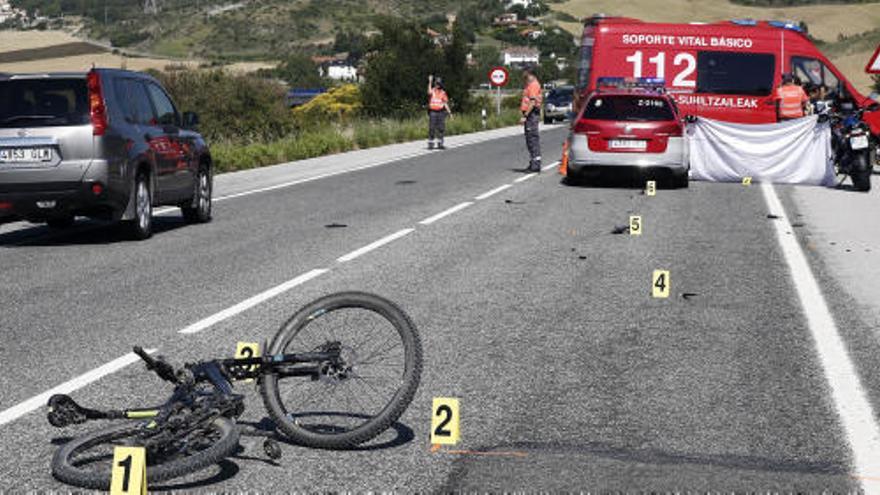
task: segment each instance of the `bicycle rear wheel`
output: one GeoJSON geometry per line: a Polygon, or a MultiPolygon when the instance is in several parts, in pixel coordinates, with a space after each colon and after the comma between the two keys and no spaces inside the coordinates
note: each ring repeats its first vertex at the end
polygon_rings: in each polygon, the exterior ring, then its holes
{"type": "Polygon", "coordinates": [[[343,449],[352,448],[378,436],[398,420],[412,400],[419,383],[422,366],[422,350],[418,332],[408,316],[392,302],[372,294],[349,292],[324,297],[306,306],[285,323],[267,350],[270,355],[312,352],[319,352],[329,344],[341,346],[341,364],[320,363],[320,373],[314,379],[299,377],[280,377],[276,374],[265,374],[261,386],[261,393],[268,412],[281,431],[294,441],[305,446],[328,449],[343,449]]]}
{"type": "MultiPolygon", "coordinates": [[[[114,448],[118,446],[141,446],[144,423],[123,423],[86,434],[70,441],[59,448],[52,459],[52,473],[55,478],[66,484],[94,490],[109,490],[114,448]]],[[[218,463],[233,453],[237,447],[240,433],[232,420],[222,417],[215,420],[204,430],[198,431],[184,442],[185,449],[167,449],[163,452],[152,452],[149,448],[146,456],[148,485],[190,474],[218,463]]]]}

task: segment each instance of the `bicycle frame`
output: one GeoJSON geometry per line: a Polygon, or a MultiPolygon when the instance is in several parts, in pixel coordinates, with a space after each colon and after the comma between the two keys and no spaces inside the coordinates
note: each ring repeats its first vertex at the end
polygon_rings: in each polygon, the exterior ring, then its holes
{"type": "Polygon", "coordinates": [[[327,351],[289,354],[266,355],[257,357],[218,359],[185,365],[183,370],[177,372],[164,360],[153,358],[139,347],[134,347],[134,352],[144,360],[148,369],[155,372],[159,377],[176,385],[173,395],[163,404],[157,407],[143,407],[121,410],[96,410],[79,406],[70,397],[61,395],[49,399],[49,422],[58,427],[84,423],[89,420],[102,419],[125,419],[138,420],[155,419],[165,411],[169,411],[172,405],[179,402],[191,402],[197,383],[209,383],[222,398],[235,396],[233,382],[250,379],[258,380],[267,374],[276,374],[282,377],[309,377],[314,380],[321,374],[321,365],[337,363],[340,357],[340,343],[327,343],[327,351]]]}

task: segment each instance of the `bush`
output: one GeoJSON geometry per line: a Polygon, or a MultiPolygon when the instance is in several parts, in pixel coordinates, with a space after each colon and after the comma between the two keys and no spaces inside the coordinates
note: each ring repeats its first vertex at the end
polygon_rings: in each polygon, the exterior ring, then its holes
{"type": "Polygon", "coordinates": [[[235,143],[266,142],[280,139],[291,134],[295,128],[295,121],[285,102],[285,90],[280,85],[253,77],[240,75],[231,75],[220,70],[206,71],[183,70],[163,73],[152,72],[169,92],[182,111],[194,111],[200,115],[201,124],[199,130],[210,142],[217,141],[235,143]]]}
{"type": "MultiPolygon", "coordinates": [[[[355,120],[348,126],[325,125],[312,127],[293,136],[271,142],[256,143],[245,145],[226,142],[212,144],[212,154],[217,172],[226,172],[260,167],[289,161],[300,160],[358,149],[363,149],[395,143],[426,139],[428,130],[426,117],[400,120],[355,120]]],[[[458,114],[447,122],[447,136],[483,130],[480,113],[458,114]]],[[[490,111],[487,121],[487,129],[516,125],[520,117],[519,111],[507,110],[499,116],[490,111]]]]}
{"type": "Polygon", "coordinates": [[[300,123],[314,123],[325,122],[329,120],[336,122],[348,122],[362,111],[361,95],[358,86],[354,84],[340,86],[318,96],[304,105],[293,110],[293,114],[300,123]]]}

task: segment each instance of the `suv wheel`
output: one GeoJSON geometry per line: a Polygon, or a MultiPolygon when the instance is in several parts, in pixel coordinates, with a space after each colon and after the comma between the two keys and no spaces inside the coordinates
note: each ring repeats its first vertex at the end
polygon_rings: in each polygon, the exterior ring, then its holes
{"type": "Polygon", "coordinates": [[[139,173],[135,182],[135,218],[127,223],[128,230],[131,236],[137,240],[143,240],[152,236],[152,200],[150,192],[149,177],[146,173],[139,173]]]}
{"type": "Polygon", "coordinates": [[[193,200],[190,206],[181,207],[183,216],[186,221],[190,223],[206,223],[211,221],[212,215],[212,186],[209,168],[205,167],[200,169],[196,182],[193,200]]]}

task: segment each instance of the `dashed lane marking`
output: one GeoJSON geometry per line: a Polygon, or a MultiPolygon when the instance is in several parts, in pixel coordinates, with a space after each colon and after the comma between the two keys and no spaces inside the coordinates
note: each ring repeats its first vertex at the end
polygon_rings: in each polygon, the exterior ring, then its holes
{"type": "Polygon", "coordinates": [[[473,202],[464,202],[448,209],[444,211],[419,222],[420,225],[429,225],[446,217],[464,209],[474,204],[473,202]]]}
{"type": "Polygon", "coordinates": [[[491,190],[487,192],[475,197],[476,200],[484,200],[494,195],[512,187],[510,184],[506,184],[491,190]]]}
{"type": "Polygon", "coordinates": [[[292,289],[328,272],[328,269],[315,269],[265,291],[204,319],[190,325],[179,331],[182,334],[193,334],[204,330],[220,322],[233,317],[243,312],[268,300],[278,296],[292,289]]]}
{"type": "Polygon", "coordinates": [[[396,232],[370,244],[349,253],[337,259],[338,262],[343,263],[351,261],[361,256],[392,242],[405,236],[413,232],[416,229],[408,228],[396,232]]]}
{"type": "MultiPolygon", "coordinates": [[[[140,360],[136,354],[129,353],[53,388],[0,412],[0,425],[4,425],[21,417],[47,404],[49,398],[56,394],[69,394],[87,385],[115,372],[140,360]]],[[[157,349],[148,349],[147,353],[151,354],[155,353],[157,349]]]]}

